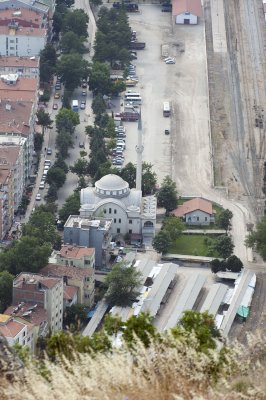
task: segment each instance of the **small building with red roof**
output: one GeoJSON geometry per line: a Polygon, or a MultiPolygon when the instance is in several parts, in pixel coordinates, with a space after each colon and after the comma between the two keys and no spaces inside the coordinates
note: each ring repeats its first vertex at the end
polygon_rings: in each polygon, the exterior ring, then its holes
{"type": "Polygon", "coordinates": [[[172,212],[173,215],[182,219],[183,222],[189,225],[194,225],[198,226],[203,225],[209,226],[211,222],[214,222],[214,211],[211,202],[205,199],[201,198],[195,198],[185,202],[173,211],[172,212]]]}
{"type": "Polygon", "coordinates": [[[193,25],[198,24],[198,20],[202,15],[202,9],[201,0],[172,0],[172,15],[175,20],[176,25],[177,24],[182,24],[193,25]]]}

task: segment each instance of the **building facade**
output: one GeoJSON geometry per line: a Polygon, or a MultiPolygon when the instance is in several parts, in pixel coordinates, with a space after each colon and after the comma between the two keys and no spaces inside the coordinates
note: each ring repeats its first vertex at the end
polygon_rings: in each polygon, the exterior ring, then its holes
{"type": "Polygon", "coordinates": [[[2,56],[0,59],[0,75],[17,74],[22,77],[28,78],[32,78],[39,79],[39,61],[40,61],[39,57],[14,57],[10,56],[8,57],[2,56]]]}
{"type": "Polygon", "coordinates": [[[10,347],[11,346],[18,344],[22,346],[28,346],[32,350],[32,344],[33,338],[30,326],[22,322],[18,321],[14,318],[8,315],[0,314],[0,334],[5,337],[10,347]]]}
{"type": "Polygon", "coordinates": [[[176,24],[180,24],[193,25],[198,24],[198,18],[202,16],[202,11],[201,0],[172,0],[172,15],[174,19],[176,24]]]}
{"type": "Polygon", "coordinates": [[[142,191],[135,189],[130,189],[128,183],[118,176],[113,174],[108,174],[95,183],[95,188],[89,187],[81,190],[80,199],[81,206],[80,211],[80,217],[95,217],[99,214],[109,218],[112,218],[113,222],[111,230],[113,237],[120,235],[139,235],[141,241],[146,242],[151,242],[155,233],[156,217],[156,210],[157,202],[155,196],[149,196],[142,198],[142,191]]]}
{"type": "Polygon", "coordinates": [[[207,200],[200,198],[195,198],[185,202],[172,212],[175,216],[180,218],[188,225],[198,225],[198,226],[202,225],[207,226],[211,223],[215,221],[214,213],[211,202],[207,200]]]}
{"type": "Polygon", "coordinates": [[[63,279],[46,277],[38,274],[26,273],[21,273],[13,280],[13,304],[16,305],[22,302],[35,304],[41,307],[47,311],[48,324],[51,331],[55,332],[62,329],[63,317],[63,279]]]}
{"type": "Polygon", "coordinates": [[[13,201],[14,195],[14,176],[13,172],[6,163],[1,164],[1,159],[0,162],[0,237],[2,241],[6,236],[13,223],[14,215],[14,199],[13,201]]]}
{"type": "Polygon", "coordinates": [[[105,266],[109,259],[109,255],[110,245],[112,238],[111,232],[112,220],[103,218],[92,218],[90,217],[86,218],[73,215],[69,217],[64,226],[64,245],[79,246],[87,247],[95,249],[95,266],[98,268],[105,266]]]}

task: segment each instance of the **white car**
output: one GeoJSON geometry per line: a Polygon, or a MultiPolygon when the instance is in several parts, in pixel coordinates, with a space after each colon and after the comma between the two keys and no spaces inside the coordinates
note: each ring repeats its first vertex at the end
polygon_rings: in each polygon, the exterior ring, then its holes
{"type": "Polygon", "coordinates": [[[48,173],[48,171],[50,167],[51,166],[45,165],[44,166],[44,171],[47,171],[48,173]]]}
{"type": "Polygon", "coordinates": [[[42,190],[45,188],[45,181],[41,181],[40,184],[39,189],[42,190]]]}
{"type": "Polygon", "coordinates": [[[172,59],[168,59],[170,60],[165,61],[165,64],[175,64],[176,62],[174,58],[172,59]]]}
{"type": "Polygon", "coordinates": [[[51,160],[45,160],[44,162],[44,166],[46,166],[50,167],[51,165],[51,160]]]}
{"type": "Polygon", "coordinates": [[[41,194],[38,193],[36,196],[36,201],[40,201],[41,199],[41,194]]]}

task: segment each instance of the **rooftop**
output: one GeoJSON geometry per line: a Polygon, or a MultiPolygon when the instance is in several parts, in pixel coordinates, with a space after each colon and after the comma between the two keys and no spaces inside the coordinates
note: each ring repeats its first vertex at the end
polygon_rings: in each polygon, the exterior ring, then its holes
{"type": "Polygon", "coordinates": [[[35,303],[26,303],[22,302],[17,305],[15,305],[8,307],[5,311],[5,315],[19,317],[25,319],[26,321],[31,323],[35,325],[39,325],[44,322],[48,320],[47,311],[42,307],[41,307],[35,303]]]}
{"type": "Polygon", "coordinates": [[[212,215],[213,214],[212,203],[202,198],[195,198],[185,202],[177,208],[171,212],[178,217],[182,217],[187,214],[198,210],[202,211],[210,215],[212,215]]]}
{"type": "Polygon", "coordinates": [[[0,168],[1,166],[1,160],[6,160],[9,165],[15,165],[19,155],[21,149],[20,146],[4,146],[0,144],[0,168]]]}
{"type": "Polygon", "coordinates": [[[33,36],[31,37],[37,36],[42,38],[47,35],[47,30],[43,28],[22,27],[20,25],[18,29],[11,28],[8,26],[0,26],[0,35],[4,35],[21,36],[33,36]]]}
{"type": "Polygon", "coordinates": [[[120,176],[113,174],[110,174],[103,176],[101,179],[96,182],[95,183],[95,187],[99,189],[106,190],[119,190],[128,189],[129,186],[127,182],[123,180],[120,176]]]}
{"type": "MultiPolygon", "coordinates": [[[[9,84],[5,82],[1,78],[0,85],[0,98],[2,98],[2,91],[13,91],[20,92],[20,93],[24,91],[27,92],[36,92],[38,88],[38,79],[36,78],[23,77],[19,77],[15,84],[9,84]]],[[[20,95],[17,96],[20,97],[20,95]]]]}
{"type": "Polygon", "coordinates": [[[29,22],[41,26],[41,25],[43,21],[43,17],[44,13],[37,12],[33,10],[31,10],[27,8],[21,8],[20,10],[10,9],[0,10],[0,22],[3,22],[10,19],[18,21],[20,20],[29,22]]]}
{"type": "Polygon", "coordinates": [[[5,337],[9,338],[13,338],[17,336],[25,327],[25,326],[26,325],[21,322],[16,321],[11,318],[8,318],[5,323],[6,324],[0,324],[0,333],[5,337]]]}
{"type": "Polygon", "coordinates": [[[177,15],[182,14],[186,12],[190,12],[190,13],[199,17],[203,16],[202,15],[202,11],[201,0],[172,0],[172,15],[176,16],[177,15]]]}
{"type": "Polygon", "coordinates": [[[0,184],[2,185],[6,183],[7,179],[8,178],[10,174],[10,170],[9,170],[8,166],[4,169],[0,168],[0,184]]]}
{"type": "Polygon", "coordinates": [[[56,277],[58,278],[67,277],[71,279],[82,280],[87,277],[92,276],[94,272],[93,268],[83,268],[72,266],[66,266],[58,264],[48,264],[48,265],[43,268],[42,268],[40,272],[44,275],[48,277],[56,277]]]}
{"type": "Polygon", "coordinates": [[[4,67],[25,67],[38,68],[39,66],[39,57],[21,57],[9,56],[7,57],[3,56],[1,57],[0,58],[0,69],[4,67]]]}
{"type": "Polygon", "coordinates": [[[95,255],[95,249],[82,246],[75,246],[67,245],[63,245],[59,253],[61,257],[75,259],[82,259],[82,258],[87,256],[88,257],[93,255],[94,253],[95,255]]]}
{"type": "Polygon", "coordinates": [[[16,276],[16,277],[13,281],[13,287],[21,288],[25,285],[36,285],[37,283],[41,283],[42,285],[48,287],[46,288],[50,289],[57,285],[61,280],[54,277],[53,278],[45,276],[43,276],[39,274],[27,273],[23,273],[23,272],[16,276]]]}
{"type": "Polygon", "coordinates": [[[64,300],[72,300],[77,293],[78,291],[78,287],[65,285],[64,287],[64,291],[63,296],[64,300]]]}
{"type": "Polygon", "coordinates": [[[101,230],[109,230],[111,226],[112,222],[112,219],[98,218],[100,219],[94,219],[90,217],[87,218],[78,216],[70,215],[68,219],[65,224],[65,227],[69,227],[73,228],[74,227],[78,228],[85,229],[95,228],[101,230]]]}
{"type": "MultiPolygon", "coordinates": [[[[30,128],[29,124],[31,117],[33,103],[30,102],[26,103],[9,101],[11,102],[1,101],[0,106],[0,132],[9,133],[13,133],[24,134],[26,135],[30,133],[30,128]]],[[[1,97],[1,90],[0,92],[0,99],[1,97]]]]}

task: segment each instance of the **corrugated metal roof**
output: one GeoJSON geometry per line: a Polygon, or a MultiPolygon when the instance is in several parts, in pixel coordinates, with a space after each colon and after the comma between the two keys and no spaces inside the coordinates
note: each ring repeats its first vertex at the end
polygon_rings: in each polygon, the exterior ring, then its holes
{"type": "Polygon", "coordinates": [[[164,330],[172,328],[176,325],[181,317],[183,312],[187,310],[191,310],[198,296],[198,295],[204,284],[206,279],[206,276],[200,273],[199,273],[192,276],[189,280],[181,294],[172,312],[170,317],[165,325],[164,330]]]}
{"type": "Polygon", "coordinates": [[[221,284],[217,283],[219,284],[213,284],[200,310],[200,312],[208,311],[208,312],[214,316],[215,316],[225,296],[228,289],[228,285],[221,284]]]}

